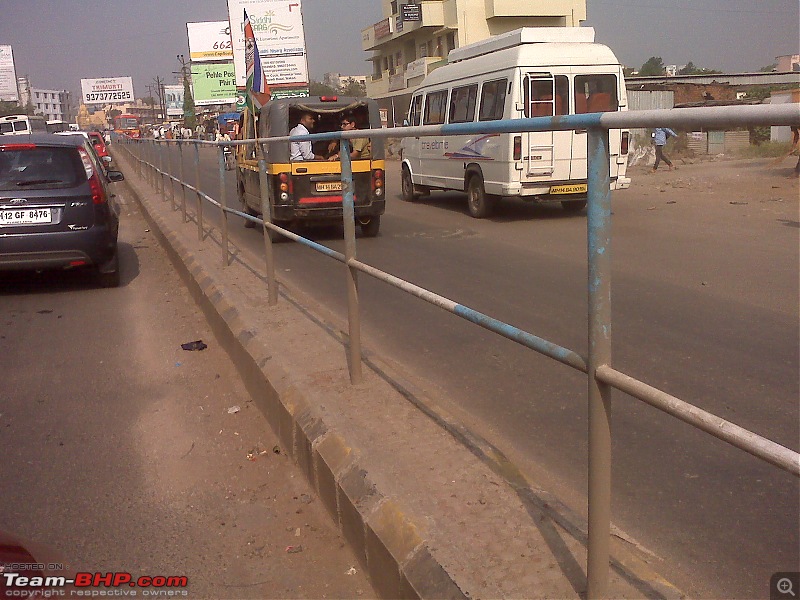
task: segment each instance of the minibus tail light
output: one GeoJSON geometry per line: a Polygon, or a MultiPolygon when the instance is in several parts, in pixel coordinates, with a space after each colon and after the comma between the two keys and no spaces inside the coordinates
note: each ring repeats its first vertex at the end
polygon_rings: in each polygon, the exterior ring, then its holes
{"type": "Polygon", "coordinates": [[[622,155],[628,154],[629,148],[629,132],[625,131],[626,132],[622,132],[621,141],[621,151],[620,151],[622,155]]]}
{"type": "Polygon", "coordinates": [[[514,136],[513,143],[513,160],[517,161],[521,160],[522,152],[522,137],[518,135],[519,136],[514,136]]]}

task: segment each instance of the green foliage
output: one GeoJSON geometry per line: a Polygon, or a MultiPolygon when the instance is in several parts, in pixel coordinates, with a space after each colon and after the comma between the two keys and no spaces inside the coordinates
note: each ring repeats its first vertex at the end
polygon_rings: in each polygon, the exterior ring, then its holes
{"type": "Polygon", "coordinates": [[[773,63],[773,64],[762,67],[759,70],[759,72],[772,72],[776,70],[778,65],[777,63],[773,63]]]}
{"type": "Polygon", "coordinates": [[[758,145],[751,145],[736,152],[736,155],[747,158],[769,158],[774,157],[787,156],[791,147],[791,143],[787,142],[773,142],[767,141],[758,145]]]}
{"type": "Polygon", "coordinates": [[[678,75],[701,75],[718,74],[722,73],[721,71],[707,68],[699,67],[695,66],[691,61],[678,71],[678,75]]]}
{"type": "Polygon", "coordinates": [[[338,95],[339,91],[327,85],[314,81],[309,81],[309,94],[312,96],[321,96],[338,95]]]}
{"type": "Polygon", "coordinates": [[[639,70],[638,76],[658,76],[664,74],[664,65],[661,57],[650,57],[642,66],[639,70]]]}
{"type": "Polygon", "coordinates": [[[191,89],[188,78],[184,78],[184,102],[183,106],[184,116],[184,126],[188,128],[195,129],[196,123],[195,104],[192,95],[191,89]]]}
{"type": "Polygon", "coordinates": [[[352,78],[348,78],[346,81],[346,85],[342,86],[341,93],[343,96],[362,97],[366,96],[366,85],[352,78]]]}
{"type": "Polygon", "coordinates": [[[2,101],[0,104],[0,116],[4,116],[16,114],[24,113],[22,108],[18,102],[2,101]]]}
{"type": "Polygon", "coordinates": [[[112,120],[117,117],[121,115],[123,113],[118,109],[113,109],[108,112],[108,117],[112,120]]]}

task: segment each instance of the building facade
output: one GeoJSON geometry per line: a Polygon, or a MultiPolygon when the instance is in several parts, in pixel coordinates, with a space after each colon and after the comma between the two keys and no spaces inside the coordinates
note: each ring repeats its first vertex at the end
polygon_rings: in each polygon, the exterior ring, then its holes
{"type": "Polygon", "coordinates": [[[341,89],[346,87],[352,79],[353,80],[366,86],[367,77],[363,75],[342,75],[338,73],[329,73],[324,73],[322,82],[323,84],[335,89],[341,89]]]}
{"type": "Polygon", "coordinates": [[[30,103],[37,114],[44,116],[48,120],[61,120],[67,122],[75,122],[76,111],[71,102],[71,93],[66,90],[53,90],[33,88],[27,76],[22,76],[17,79],[19,98],[19,104],[24,107],[30,103]]]}
{"type": "Polygon", "coordinates": [[[448,52],[453,49],[522,27],[553,26],[579,26],[586,18],[586,0],[406,0],[381,0],[383,18],[378,22],[362,30],[362,50],[372,52],[373,74],[366,79],[367,95],[377,100],[380,107],[386,111],[389,126],[402,124],[412,94],[428,73],[447,62],[448,52]]]}

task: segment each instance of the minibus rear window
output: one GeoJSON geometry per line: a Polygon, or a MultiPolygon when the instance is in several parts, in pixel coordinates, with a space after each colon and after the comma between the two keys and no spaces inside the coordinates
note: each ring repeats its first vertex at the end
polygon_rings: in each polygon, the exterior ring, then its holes
{"type": "Polygon", "coordinates": [[[569,82],[567,77],[559,75],[551,79],[549,77],[541,78],[526,76],[523,81],[524,117],[530,117],[561,115],[568,115],[569,103],[569,82]],[[555,102],[553,102],[553,88],[555,84],[555,102]]]}
{"type": "Polygon", "coordinates": [[[574,80],[575,100],[575,114],[603,112],[612,112],[618,110],[617,86],[617,79],[615,75],[605,74],[596,74],[592,75],[577,75],[574,80]]]}

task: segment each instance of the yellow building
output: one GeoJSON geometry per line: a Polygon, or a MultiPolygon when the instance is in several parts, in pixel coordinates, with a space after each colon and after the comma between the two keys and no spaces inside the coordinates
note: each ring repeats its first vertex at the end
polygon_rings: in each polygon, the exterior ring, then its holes
{"type": "Polygon", "coordinates": [[[381,0],[384,17],[378,22],[362,30],[362,50],[372,53],[373,72],[366,82],[368,96],[375,98],[388,115],[388,125],[401,124],[412,93],[428,73],[447,62],[447,55],[450,50],[523,27],[576,27],[586,20],[586,0],[409,0],[405,5],[398,0],[381,0]]]}

